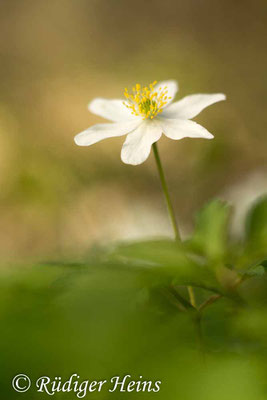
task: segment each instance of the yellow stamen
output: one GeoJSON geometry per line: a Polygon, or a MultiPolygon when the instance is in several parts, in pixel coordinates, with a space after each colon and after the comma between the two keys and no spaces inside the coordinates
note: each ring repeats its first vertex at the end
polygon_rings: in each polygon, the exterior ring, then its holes
{"type": "Polygon", "coordinates": [[[126,107],[130,109],[133,115],[140,116],[144,119],[148,118],[152,119],[156,117],[159,113],[163,111],[162,108],[167,104],[167,100],[172,98],[167,96],[168,92],[166,85],[162,90],[161,86],[156,92],[154,86],[158,83],[155,81],[148,86],[150,87],[143,87],[142,88],[140,84],[136,84],[132,89],[133,94],[129,94],[127,88],[125,88],[124,93],[127,101],[123,103],[126,107]]]}

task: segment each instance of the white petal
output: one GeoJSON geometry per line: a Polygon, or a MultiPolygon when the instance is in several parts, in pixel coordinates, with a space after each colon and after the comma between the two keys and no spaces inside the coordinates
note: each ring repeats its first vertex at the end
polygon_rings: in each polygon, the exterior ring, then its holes
{"type": "Polygon", "coordinates": [[[136,130],[127,135],[127,137],[123,145],[121,153],[121,158],[124,163],[129,164],[136,165],[140,164],[145,161],[148,157],[151,149],[151,145],[155,142],[161,137],[162,133],[162,128],[159,122],[155,121],[147,120],[142,123],[136,130]]]}
{"type": "Polygon", "coordinates": [[[199,138],[212,139],[214,136],[203,127],[195,122],[194,121],[178,119],[170,119],[161,117],[160,120],[163,132],[167,137],[175,140],[179,140],[186,137],[193,138],[199,138]]]}
{"type": "Polygon", "coordinates": [[[176,94],[178,90],[178,82],[174,80],[168,80],[166,81],[162,81],[156,84],[155,89],[155,91],[157,91],[161,88],[163,89],[166,87],[168,91],[167,96],[170,97],[171,97],[171,99],[167,99],[167,104],[163,107],[167,107],[167,105],[171,103],[175,97],[176,94]]]}
{"type": "Polygon", "coordinates": [[[189,119],[193,118],[201,112],[205,108],[215,103],[226,99],[226,95],[219,93],[217,94],[196,94],[187,96],[180,100],[172,104],[167,108],[163,112],[162,116],[169,118],[174,118],[189,119]]]}
{"type": "Polygon", "coordinates": [[[140,123],[139,119],[134,121],[130,121],[117,123],[98,124],[91,127],[75,136],[74,140],[77,145],[82,146],[88,146],[107,138],[121,136],[126,134],[132,131],[137,128],[140,123]]]}
{"type": "Polygon", "coordinates": [[[136,116],[131,114],[131,112],[123,103],[124,100],[118,99],[114,99],[112,100],[100,98],[96,98],[88,105],[88,109],[93,113],[106,119],[116,122],[136,119],[136,116]]]}

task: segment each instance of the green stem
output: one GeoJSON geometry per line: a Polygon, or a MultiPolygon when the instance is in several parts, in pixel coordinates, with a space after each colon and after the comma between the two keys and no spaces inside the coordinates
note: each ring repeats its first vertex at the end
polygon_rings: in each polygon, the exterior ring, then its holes
{"type": "Polygon", "coordinates": [[[155,142],[152,146],[160,178],[162,187],[166,202],[168,211],[171,221],[175,236],[176,241],[181,241],[180,236],[180,235],[177,223],[170,197],[165,177],[160,158],[158,150],[157,145],[155,142]]]}
{"type": "MultiPolygon", "coordinates": [[[[181,240],[180,235],[173,207],[171,201],[166,181],[164,173],[156,143],[155,142],[152,146],[157,166],[161,182],[162,187],[166,202],[168,211],[171,221],[175,236],[175,238],[179,243],[181,240]]],[[[188,291],[191,305],[195,308],[196,308],[196,304],[194,292],[192,287],[188,285],[188,291]]]]}
{"type": "Polygon", "coordinates": [[[190,301],[191,305],[195,308],[197,308],[195,297],[194,291],[192,286],[189,286],[187,287],[190,301]]]}

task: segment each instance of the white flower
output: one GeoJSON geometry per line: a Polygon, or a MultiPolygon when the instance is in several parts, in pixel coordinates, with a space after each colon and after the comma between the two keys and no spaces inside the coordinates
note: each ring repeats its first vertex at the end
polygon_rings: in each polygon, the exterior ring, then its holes
{"type": "Polygon", "coordinates": [[[121,158],[124,163],[135,165],[140,164],[148,158],[153,143],[159,140],[163,132],[168,138],[179,140],[186,137],[212,139],[213,135],[200,125],[191,120],[205,108],[212,104],[226,99],[225,94],[197,94],[187,96],[176,102],[172,103],[178,89],[177,81],[171,80],[158,83],[155,81],[147,87],[142,88],[138,83],[134,88],[131,95],[125,88],[125,101],[118,99],[109,100],[100,98],[94,99],[88,106],[90,111],[95,114],[112,121],[112,123],[98,124],[91,127],[75,136],[75,143],[80,146],[88,146],[107,138],[125,135],[128,134],[121,150],[121,158]]]}

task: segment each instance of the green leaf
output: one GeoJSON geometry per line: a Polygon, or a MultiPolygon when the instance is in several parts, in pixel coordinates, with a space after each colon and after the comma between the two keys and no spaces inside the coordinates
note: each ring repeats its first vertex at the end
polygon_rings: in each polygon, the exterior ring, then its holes
{"type": "Polygon", "coordinates": [[[166,279],[178,285],[190,285],[200,287],[218,292],[220,290],[217,281],[213,272],[208,269],[202,264],[193,259],[183,244],[172,240],[157,240],[153,241],[138,242],[119,245],[114,251],[111,258],[113,262],[116,260],[121,263],[123,262],[129,267],[141,268],[147,272],[151,272],[158,281],[166,282],[166,279]]]}
{"type": "Polygon", "coordinates": [[[251,209],[248,214],[246,221],[246,242],[247,252],[257,257],[267,256],[267,196],[263,196],[265,197],[260,198],[256,203],[251,209]]]}
{"type": "Polygon", "coordinates": [[[205,256],[213,261],[223,259],[227,248],[227,242],[228,224],[230,211],[230,207],[226,203],[219,200],[214,200],[210,202],[197,214],[195,231],[192,238],[188,243],[194,250],[205,256]]]}
{"type": "Polygon", "coordinates": [[[259,277],[264,275],[265,273],[265,269],[263,265],[258,265],[244,271],[243,269],[242,274],[248,277],[252,277],[257,276],[259,277]]]}

